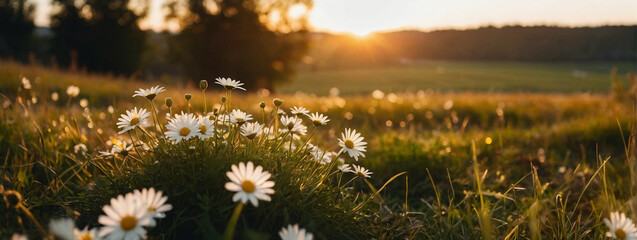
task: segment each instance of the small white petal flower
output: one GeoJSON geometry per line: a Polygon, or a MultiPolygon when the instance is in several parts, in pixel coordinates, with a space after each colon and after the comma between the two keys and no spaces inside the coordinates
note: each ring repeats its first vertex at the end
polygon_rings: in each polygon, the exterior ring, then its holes
{"type": "Polygon", "coordinates": [[[143,188],[142,191],[136,190],[133,193],[136,199],[138,199],[145,203],[147,207],[147,211],[155,218],[164,218],[166,212],[172,209],[172,204],[166,204],[167,196],[163,196],[162,191],[155,191],[155,189],[151,187],[150,189],[143,188]]]}
{"type": "Polygon", "coordinates": [[[88,227],[86,227],[82,230],[80,230],[76,228],[74,229],[74,233],[76,238],[73,240],[95,240],[99,239],[99,229],[97,228],[88,229],[88,227]]]}
{"type": "Polygon", "coordinates": [[[105,226],[101,228],[99,235],[109,240],[134,239],[145,239],[146,231],[145,226],[154,226],[153,215],[148,213],[148,208],[144,202],[134,196],[133,193],[129,193],[124,196],[120,195],[116,198],[111,199],[110,205],[103,206],[103,210],[106,215],[99,216],[98,221],[101,224],[105,226]]]}
{"type": "Polygon", "coordinates": [[[244,84],[237,80],[234,80],[230,78],[216,78],[215,81],[216,79],[215,83],[222,86],[227,90],[240,89],[246,91],[246,89],[240,86],[244,85],[244,84]]]}
{"type": "Polygon", "coordinates": [[[340,148],[341,146],[343,151],[348,153],[350,157],[354,157],[357,162],[359,156],[365,157],[364,152],[366,152],[366,147],[367,143],[363,142],[364,138],[360,136],[360,133],[358,133],[353,129],[345,129],[345,133],[342,133],[342,138],[338,139],[340,148]]]}
{"type": "Polygon", "coordinates": [[[263,125],[256,122],[249,122],[241,126],[241,134],[247,138],[251,140],[252,140],[256,137],[262,134],[263,130],[263,125]]]}
{"type": "Polygon", "coordinates": [[[312,120],[313,125],[318,127],[319,126],[323,126],[327,124],[330,121],[327,116],[322,115],[324,114],[317,113],[313,113],[309,115],[310,119],[311,122],[312,120]]]}
{"type": "Polygon", "coordinates": [[[165,134],[168,138],[170,140],[176,143],[178,143],[183,140],[187,140],[196,135],[197,131],[199,131],[199,126],[197,120],[193,114],[187,114],[182,112],[181,114],[176,114],[174,118],[172,118],[166,126],[168,130],[165,134]]]}
{"type": "Polygon", "coordinates": [[[294,106],[293,108],[290,108],[292,114],[295,115],[300,116],[302,115],[309,116],[309,110],[308,110],[303,107],[298,107],[294,106]]]}
{"type": "Polygon", "coordinates": [[[294,224],[296,225],[288,225],[286,229],[285,227],[279,232],[279,236],[280,236],[282,240],[311,240],[313,239],[313,235],[302,228],[299,228],[298,224],[294,224]]]}
{"type": "Polygon", "coordinates": [[[281,118],[282,128],[282,132],[289,132],[297,136],[301,135],[305,135],[307,132],[307,128],[306,126],[302,124],[302,119],[301,119],[296,116],[282,116],[281,118]]]}
{"type": "Polygon", "coordinates": [[[614,212],[610,214],[610,220],[605,218],[604,221],[607,226],[610,230],[610,231],[606,233],[606,236],[611,238],[625,240],[637,240],[637,229],[635,225],[631,219],[626,217],[625,213],[614,212]]]}
{"type": "Polygon", "coordinates": [[[270,195],[274,193],[272,187],[276,184],[272,181],[267,180],[272,176],[260,166],[255,167],[251,161],[246,164],[242,162],[237,165],[231,165],[232,171],[228,171],[226,174],[230,181],[225,184],[225,188],[229,191],[236,192],[233,196],[233,201],[235,202],[240,201],[245,204],[249,201],[256,207],[258,204],[258,200],[270,201],[271,199],[270,195]]]}
{"type": "Polygon", "coordinates": [[[143,97],[147,98],[149,100],[153,100],[157,95],[157,94],[165,91],[165,88],[158,85],[159,86],[152,87],[149,89],[140,89],[134,92],[135,93],[132,97],[140,96],[143,97]]]}
{"type": "Polygon", "coordinates": [[[123,129],[117,134],[121,134],[133,129],[142,124],[150,115],[151,114],[146,111],[146,109],[140,108],[139,111],[136,107],[132,110],[128,111],[127,109],[126,114],[122,114],[120,118],[118,118],[118,120],[117,127],[123,129]]]}
{"type": "Polygon", "coordinates": [[[230,114],[230,121],[233,123],[243,124],[244,122],[252,120],[252,115],[237,109],[234,109],[230,114]]]}
{"type": "Polygon", "coordinates": [[[214,132],[214,123],[209,117],[205,116],[199,116],[198,119],[198,125],[199,125],[197,133],[196,131],[196,136],[202,140],[204,140],[213,136],[214,132]]]}
{"type": "Polygon", "coordinates": [[[343,164],[339,166],[338,165],[338,169],[342,172],[344,173],[351,172],[352,172],[352,170],[349,164],[343,164]]]}
{"type": "Polygon", "coordinates": [[[70,85],[67,89],[67,93],[70,97],[74,97],[78,96],[80,91],[79,87],[72,85],[70,85]]]}
{"type": "Polygon", "coordinates": [[[53,92],[51,95],[52,102],[53,101],[55,102],[58,101],[59,97],[59,94],[57,92],[53,92]]]}
{"type": "Polygon", "coordinates": [[[24,89],[30,89],[32,88],[30,80],[25,77],[24,77],[20,80],[22,81],[22,85],[24,89]]]}
{"type": "Polygon", "coordinates": [[[352,164],[352,166],[354,169],[352,172],[356,174],[361,177],[370,178],[373,173],[374,172],[369,171],[369,170],[364,168],[364,167],[352,164]]]}
{"type": "Polygon", "coordinates": [[[318,146],[311,146],[310,144],[310,155],[314,158],[312,159],[316,161],[320,163],[318,164],[324,165],[331,162],[332,160],[332,152],[323,151],[322,152],[318,146]]]}

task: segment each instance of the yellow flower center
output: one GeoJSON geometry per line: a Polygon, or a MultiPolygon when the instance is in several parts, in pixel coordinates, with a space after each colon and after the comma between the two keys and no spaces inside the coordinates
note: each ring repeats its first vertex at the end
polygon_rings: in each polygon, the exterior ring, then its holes
{"type": "Polygon", "coordinates": [[[235,118],[237,122],[244,122],[244,119],[242,118],[235,118]]]}
{"type": "Polygon", "coordinates": [[[128,215],[121,218],[120,222],[120,226],[122,229],[123,230],[127,232],[133,230],[137,225],[137,220],[135,217],[128,215]]]}
{"type": "Polygon", "coordinates": [[[360,177],[365,177],[365,176],[364,172],[360,171],[357,172],[360,177]]]}
{"type": "Polygon", "coordinates": [[[179,132],[181,136],[185,136],[184,137],[188,135],[190,133],[190,129],[186,127],[182,127],[184,128],[181,128],[179,132]]]}
{"type": "Polygon", "coordinates": [[[345,146],[349,149],[353,149],[354,147],[354,143],[353,141],[348,139],[349,140],[344,141],[345,146]]]}
{"type": "Polygon", "coordinates": [[[627,236],[627,234],[621,229],[616,229],[615,232],[615,234],[618,239],[625,240],[627,236]]]}
{"type": "Polygon", "coordinates": [[[242,188],[244,192],[249,193],[251,193],[255,191],[256,190],[256,186],[255,185],[252,181],[248,180],[244,180],[241,185],[242,188]]]}
{"type": "Polygon", "coordinates": [[[154,206],[150,206],[148,209],[149,212],[153,212],[156,211],[156,207],[154,206]]]}
{"type": "Polygon", "coordinates": [[[207,126],[206,128],[205,124],[202,124],[199,128],[201,134],[206,134],[207,130],[207,126]]]}
{"type": "Polygon", "coordinates": [[[93,240],[92,236],[89,234],[86,234],[78,236],[78,239],[81,240],[93,240]]]}
{"type": "Polygon", "coordinates": [[[322,125],[322,122],[320,120],[316,119],[317,120],[313,120],[313,125],[318,126],[322,125]]]}
{"type": "Polygon", "coordinates": [[[135,117],[130,120],[130,125],[135,125],[139,123],[140,121],[141,120],[137,117],[135,117]]]}

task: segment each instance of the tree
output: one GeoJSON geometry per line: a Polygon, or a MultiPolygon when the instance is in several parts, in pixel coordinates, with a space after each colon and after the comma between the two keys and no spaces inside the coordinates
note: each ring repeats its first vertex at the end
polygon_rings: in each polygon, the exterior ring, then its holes
{"type": "Polygon", "coordinates": [[[296,69],[296,65],[307,51],[308,36],[307,31],[307,11],[301,11],[296,17],[289,14],[292,9],[310,10],[311,6],[311,0],[281,0],[277,1],[239,0],[216,0],[212,1],[198,0],[173,0],[168,3],[171,14],[168,19],[177,19],[183,27],[182,32],[172,39],[172,47],[173,59],[181,63],[189,77],[194,81],[219,77],[229,77],[245,82],[248,89],[255,90],[262,88],[273,90],[275,83],[288,81],[296,69]]]}
{"type": "Polygon", "coordinates": [[[131,4],[129,0],[87,0],[80,3],[74,0],[54,0],[55,5],[62,9],[52,18],[52,28],[55,35],[53,42],[54,55],[60,65],[72,68],[81,67],[90,71],[103,72],[112,72],[118,74],[130,74],[138,70],[146,42],[146,33],[139,29],[138,20],[145,16],[148,8],[146,0],[135,1],[135,5],[131,4]]]}
{"type": "Polygon", "coordinates": [[[30,48],[29,44],[32,33],[35,27],[33,21],[34,6],[26,1],[22,0],[0,0],[0,57],[13,59],[23,61],[27,61],[30,48]]]}

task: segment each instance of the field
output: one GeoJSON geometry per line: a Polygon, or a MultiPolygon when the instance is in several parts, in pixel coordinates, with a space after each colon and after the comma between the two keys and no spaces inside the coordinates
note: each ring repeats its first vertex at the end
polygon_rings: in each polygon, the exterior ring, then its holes
{"type": "MultiPolygon", "coordinates": [[[[8,238],[15,232],[25,233],[34,238],[48,234],[38,229],[38,223],[47,228],[51,219],[70,217],[80,229],[104,224],[98,217],[111,198],[139,189],[152,187],[163,191],[172,207],[154,228],[148,228],[149,239],[172,239],[179,238],[220,239],[232,231],[237,239],[278,239],[278,231],[289,224],[298,224],[313,234],[315,239],[604,239],[608,230],[603,221],[612,212],[621,212],[634,219],[637,205],[633,139],[634,115],[634,95],[625,90],[611,91],[610,70],[614,64],[551,64],[431,62],[392,68],[337,71],[302,72],[296,82],[282,88],[278,95],[243,93],[235,89],[230,94],[210,79],[204,98],[200,88],[161,83],[167,90],[158,94],[153,103],[159,113],[147,125],[119,135],[116,124],[120,115],[135,107],[150,109],[150,101],[142,97],[131,97],[137,88],[149,88],[160,83],[129,81],[125,79],[60,71],[0,61],[0,156],[3,160],[0,177],[6,204],[0,204],[0,239],[8,238]],[[192,138],[176,144],[161,137],[167,122],[166,113],[191,112],[202,115],[215,109],[222,115],[230,109],[242,109],[267,126],[286,126],[275,113],[274,98],[283,99],[281,109],[291,116],[290,107],[301,106],[330,118],[326,126],[313,126],[313,122],[304,120],[308,132],[297,140],[289,133],[262,135],[254,139],[239,134],[239,124],[215,125],[221,132],[206,140],[192,138]],[[225,186],[232,165],[252,161],[271,173],[275,191],[269,201],[259,201],[258,206],[237,204],[225,186]],[[308,142],[325,151],[342,151],[338,140],[346,128],[356,129],[367,143],[367,151],[356,160],[345,153],[329,160],[315,159],[308,142]],[[339,156],[349,165],[360,165],[374,173],[370,177],[339,170],[339,156]],[[128,150],[105,156],[115,142],[133,145],[128,150]],[[19,192],[23,200],[17,204],[8,200],[10,189],[19,192]],[[65,93],[69,85],[79,86],[79,96],[71,98],[65,93]],[[585,78],[573,77],[573,69],[587,72],[585,78]],[[21,75],[31,79],[29,90],[21,82],[21,75]],[[340,96],[327,96],[332,87],[339,88],[340,96]],[[163,101],[170,96],[174,102],[170,110],[163,101]],[[183,93],[192,93],[192,100],[186,101],[183,93]],[[77,150],[79,144],[86,146],[86,150],[77,150]]],[[[630,67],[629,63],[618,64],[618,78],[622,79],[630,67]]]]}
{"type": "Polygon", "coordinates": [[[364,68],[352,70],[302,70],[293,83],[281,85],[281,93],[292,93],[296,91],[311,92],[327,96],[330,88],[335,87],[339,89],[342,94],[367,94],[376,89],[400,92],[427,89],[446,92],[452,91],[535,92],[591,92],[600,93],[608,91],[610,84],[610,72],[613,67],[617,67],[619,75],[634,71],[635,65],[629,62],[533,63],[499,62],[461,62],[426,61],[422,62],[409,62],[402,65],[390,67],[364,68]]]}

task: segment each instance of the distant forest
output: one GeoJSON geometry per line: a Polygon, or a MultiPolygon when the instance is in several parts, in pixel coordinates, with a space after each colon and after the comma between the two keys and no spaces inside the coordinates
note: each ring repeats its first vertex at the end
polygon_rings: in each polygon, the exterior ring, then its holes
{"type": "Polygon", "coordinates": [[[524,27],[520,26],[507,26],[502,28],[490,27],[468,30],[445,30],[428,32],[414,31],[405,31],[381,33],[361,38],[352,36],[334,35],[323,33],[314,34],[310,51],[311,58],[306,61],[314,69],[365,67],[401,63],[424,60],[447,60],[516,61],[637,61],[637,26],[613,26],[572,28],[545,26],[524,27]]]}

